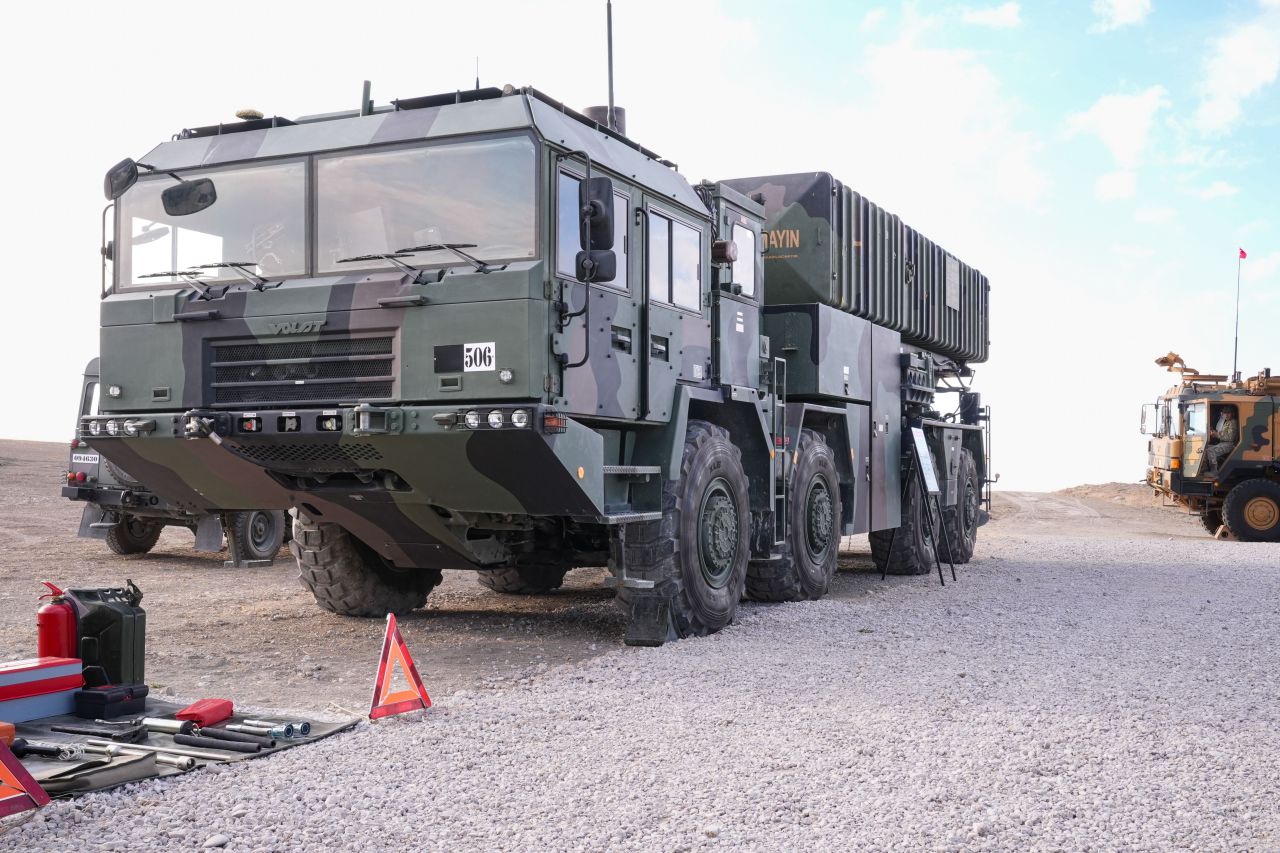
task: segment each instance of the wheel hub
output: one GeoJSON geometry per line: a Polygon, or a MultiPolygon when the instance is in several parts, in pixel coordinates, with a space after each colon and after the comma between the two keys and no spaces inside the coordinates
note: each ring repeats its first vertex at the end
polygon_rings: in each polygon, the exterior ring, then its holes
{"type": "Polygon", "coordinates": [[[807,522],[806,538],[810,553],[817,557],[824,555],[832,539],[833,523],[833,507],[830,493],[824,479],[815,479],[806,500],[806,511],[805,515],[807,522]]]}
{"type": "Polygon", "coordinates": [[[258,512],[253,514],[250,525],[250,537],[255,546],[261,546],[265,544],[269,537],[270,529],[270,525],[267,517],[265,513],[258,512]]]}
{"type": "Polygon", "coordinates": [[[1255,497],[1246,503],[1243,514],[1246,522],[1250,527],[1256,530],[1268,530],[1276,526],[1280,519],[1280,506],[1271,497],[1255,497]]]}
{"type": "Polygon", "coordinates": [[[701,572],[709,586],[721,589],[729,581],[737,558],[739,528],[737,507],[724,479],[717,479],[705,491],[699,515],[698,553],[701,572]]]}
{"type": "Polygon", "coordinates": [[[975,489],[970,488],[967,491],[962,509],[962,519],[965,533],[970,530],[976,525],[978,511],[978,495],[975,489]]]}

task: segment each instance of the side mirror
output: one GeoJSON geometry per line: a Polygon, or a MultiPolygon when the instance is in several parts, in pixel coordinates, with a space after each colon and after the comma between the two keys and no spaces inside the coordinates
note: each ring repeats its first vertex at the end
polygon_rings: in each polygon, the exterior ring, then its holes
{"type": "Polygon", "coordinates": [[[116,200],[122,195],[137,181],[139,174],[137,162],[130,158],[126,158],[109,169],[106,174],[104,182],[104,192],[107,199],[112,201],[116,200]]]}
{"type": "Polygon", "coordinates": [[[616,273],[616,254],[611,250],[594,250],[577,252],[575,263],[577,281],[586,282],[609,282],[614,280],[616,273]]]}
{"type": "Polygon", "coordinates": [[[592,177],[579,183],[579,204],[581,220],[580,243],[583,250],[609,250],[613,248],[614,239],[613,190],[611,179],[603,177],[592,177]]]}
{"type": "Polygon", "coordinates": [[[183,182],[166,188],[161,195],[162,202],[165,212],[171,216],[185,216],[200,212],[214,204],[218,200],[213,180],[206,178],[183,182]]]}

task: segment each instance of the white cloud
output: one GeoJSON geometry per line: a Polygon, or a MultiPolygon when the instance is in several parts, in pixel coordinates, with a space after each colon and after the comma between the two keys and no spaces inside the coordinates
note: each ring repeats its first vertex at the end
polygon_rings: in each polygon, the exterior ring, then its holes
{"type": "Polygon", "coordinates": [[[1151,0],[1094,0],[1091,7],[1096,19],[1092,31],[1105,32],[1128,26],[1142,23],[1151,11],[1152,7],[1151,0]]]}
{"type": "Polygon", "coordinates": [[[776,168],[804,169],[816,161],[845,169],[846,180],[857,182],[858,189],[928,230],[920,214],[937,210],[937,198],[984,198],[990,205],[1008,201],[1020,206],[1034,206],[1049,189],[1049,179],[1040,162],[1041,143],[1037,137],[1018,126],[1018,104],[978,53],[968,50],[940,48],[926,43],[926,33],[942,23],[936,18],[908,15],[904,29],[894,40],[867,47],[864,60],[855,68],[862,96],[832,111],[807,139],[805,156],[797,157],[793,146],[780,137],[776,168]],[[946,132],[917,134],[909,129],[918,126],[922,99],[927,100],[930,125],[946,132]],[[856,133],[853,128],[882,128],[878,133],[856,133]],[[868,169],[870,163],[886,164],[884,168],[868,169]]]}
{"type": "Polygon", "coordinates": [[[1114,201],[1132,198],[1136,191],[1136,175],[1130,171],[1117,171],[1100,176],[1095,183],[1094,190],[1095,196],[1101,201],[1114,201]]]}
{"type": "Polygon", "coordinates": [[[992,7],[974,8],[965,7],[961,13],[962,21],[967,24],[1003,29],[1019,27],[1021,23],[1020,12],[1020,5],[1015,2],[1007,2],[1001,5],[992,7]]]}
{"type": "Polygon", "coordinates": [[[1250,23],[1240,26],[1213,42],[1210,55],[1205,64],[1205,76],[1200,86],[1200,103],[1195,115],[1195,124],[1202,133],[1211,134],[1227,131],[1242,116],[1244,101],[1275,81],[1280,73],[1280,3],[1268,4],[1277,11],[1269,11],[1250,23]]]}
{"type": "Polygon", "coordinates": [[[863,17],[860,26],[860,31],[865,33],[875,29],[884,19],[886,15],[886,10],[881,7],[876,7],[867,11],[863,17]]]}
{"type": "Polygon", "coordinates": [[[1087,133],[1097,136],[1110,150],[1118,166],[1127,169],[1139,165],[1143,152],[1147,145],[1151,127],[1158,112],[1169,106],[1168,92],[1163,86],[1155,85],[1135,95],[1112,94],[1101,97],[1087,111],[1073,115],[1068,120],[1068,128],[1073,133],[1087,133]]]}
{"type": "Polygon", "coordinates": [[[1241,269],[1242,280],[1251,283],[1262,283],[1277,277],[1280,272],[1280,251],[1274,251],[1264,255],[1255,256],[1251,255],[1242,262],[1241,269]]]}
{"type": "Polygon", "coordinates": [[[1203,200],[1210,200],[1228,197],[1236,195],[1239,191],[1237,187],[1225,181],[1219,180],[1213,182],[1199,193],[1199,197],[1203,200]]]}
{"type": "Polygon", "coordinates": [[[1111,249],[1112,253],[1120,257],[1132,260],[1144,260],[1152,258],[1156,255],[1156,250],[1148,246],[1135,245],[1131,244],[1112,244],[1111,249]]]}
{"type": "Polygon", "coordinates": [[[1151,206],[1140,208],[1134,212],[1134,220],[1143,224],[1166,224],[1176,219],[1176,212],[1173,208],[1162,206],[1151,206]]]}

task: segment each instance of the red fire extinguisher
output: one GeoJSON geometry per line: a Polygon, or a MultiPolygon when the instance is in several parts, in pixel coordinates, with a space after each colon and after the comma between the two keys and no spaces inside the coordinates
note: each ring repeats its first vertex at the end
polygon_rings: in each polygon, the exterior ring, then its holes
{"type": "Polygon", "coordinates": [[[73,606],[66,600],[64,591],[47,581],[41,581],[50,591],[37,600],[52,599],[47,603],[40,607],[37,614],[38,632],[37,654],[41,657],[56,657],[73,658],[78,657],[76,649],[76,627],[73,606]]]}

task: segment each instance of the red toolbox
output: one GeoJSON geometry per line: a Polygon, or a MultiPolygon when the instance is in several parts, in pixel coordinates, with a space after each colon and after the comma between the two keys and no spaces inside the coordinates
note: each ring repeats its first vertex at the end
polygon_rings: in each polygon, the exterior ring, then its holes
{"type": "Polygon", "coordinates": [[[84,684],[81,659],[53,657],[41,657],[33,659],[0,663],[0,720],[17,723],[39,718],[74,713],[75,694],[84,684]]]}

